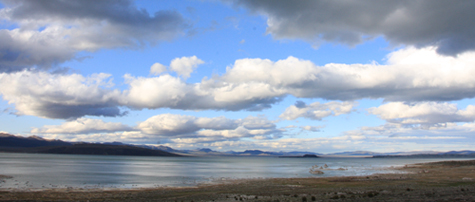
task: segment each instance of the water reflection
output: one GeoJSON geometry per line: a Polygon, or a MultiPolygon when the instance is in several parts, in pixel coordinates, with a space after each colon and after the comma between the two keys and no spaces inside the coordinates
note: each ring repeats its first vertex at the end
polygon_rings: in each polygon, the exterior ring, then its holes
{"type": "Polygon", "coordinates": [[[348,168],[344,171],[334,170],[327,170],[322,177],[331,176],[339,176],[366,175],[378,172],[395,172],[384,168],[392,166],[402,166],[406,164],[434,161],[447,160],[451,159],[420,159],[400,158],[394,159],[348,158],[283,158],[261,157],[203,157],[199,158],[189,157],[146,157],[112,156],[70,155],[38,154],[18,154],[0,153],[0,175],[9,175],[15,177],[0,183],[0,188],[15,188],[19,189],[32,188],[65,188],[69,187],[82,188],[130,188],[168,186],[194,186],[200,183],[205,183],[223,179],[254,178],[295,177],[315,177],[309,173],[309,169],[315,165],[322,166],[326,163],[331,169],[348,168]]]}

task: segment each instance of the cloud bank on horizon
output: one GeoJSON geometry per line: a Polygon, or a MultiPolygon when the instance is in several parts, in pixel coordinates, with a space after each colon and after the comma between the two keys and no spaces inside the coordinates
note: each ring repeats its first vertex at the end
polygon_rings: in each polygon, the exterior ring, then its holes
{"type": "Polygon", "coordinates": [[[184,7],[172,2],[157,5],[150,2],[121,0],[93,1],[65,1],[1,0],[0,59],[0,94],[4,101],[0,118],[11,130],[65,140],[102,142],[115,141],[143,144],[162,144],[178,148],[208,147],[219,150],[263,149],[268,150],[303,150],[321,152],[353,150],[390,151],[413,150],[445,150],[473,148],[475,112],[473,101],[475,94],[475,28],[472,19],[475,2],[431,0],[407,1],[346,1],[252,1],[190,2],[184,7]],[[377,43],[377,49],[384,50],[386,57],[351,63],[337,61],[343,51],[365,54],[364,45],[377,43]],[[315,57],[323,53],[335,56],[332,61],[323,64],[315,57]],[[122,57],[130,61],[126,69],[114,63],[122,57]],[[225,57],[208,47],[226,50],[225,57]],[[30,119],[32,124],[7,124],[30,119]],[[89,61],[97,61],[99,65],[84,65],[89,61]],[[225,15],[216,7],[230,10],[225,15]],[[325,44],[343,44],[330,48],[325,44]],[[267,49],[277,43],[279,48],[267,49]],[[141,61],[153,61],[144,66],[141,61]],[[288,55],[275,58],[270,53],[277,55],[288,55]],[[161,55],[148,52],[160,51],[161,55]]]}

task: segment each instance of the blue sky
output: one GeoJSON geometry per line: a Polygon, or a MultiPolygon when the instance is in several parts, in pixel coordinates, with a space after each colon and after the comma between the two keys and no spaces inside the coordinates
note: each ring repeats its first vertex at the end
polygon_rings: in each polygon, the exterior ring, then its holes
{"type": "Polygon", "coordinates": [[[45,138],[74,141],[109,142],[116,141],[135,144],[160,144],[179,149],[209,148],[221,151],[255,149],[275,151],[309,151],[325,153],[343,151],[366,150],[380,152],[426,150],[460,150],[473,148],[475,111],[474,100],[475,42],[471,8],[475,8],[475,3],[464,1],[448,4],[444,1],[298,1],[291,3],[287,1],[100,1],[4,1],[0,2],[0,42],[0,131],[23,136],[37,135],[45,138]]]}

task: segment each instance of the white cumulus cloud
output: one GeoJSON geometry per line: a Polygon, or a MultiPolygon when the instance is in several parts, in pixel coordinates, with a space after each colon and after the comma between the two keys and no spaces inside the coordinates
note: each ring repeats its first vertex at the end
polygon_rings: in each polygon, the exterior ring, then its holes
{"type": "MultiPolygon", "coordinates": [[[[121,91],[112,88],[113,83],[109,75],[102,73],[85,77],[75,74],[53,74],[40,71],[7,73],[0,73],[0,89],[3,99],[14,105],[19,114],[24,114],[52,118],[77,118],[85,115],[108,116],[117,116],[121,114],[119,106],[138,110],[146,108],[150,109],[165,108],[189,110],[242,110],[257,111],[271,107],[289,95],[299,98],[317,98],[352,102],[359,99],[384,99],[384,101],[403,102],[452,101],[475,97],[475,81],[471,75],[475,75],[475,52],[467,52],[454,57],[437,54],[435,48],[418,49],[409,47],[394,52],[388,55],[387,64],[342,64],[332,63],[321,66],[316,65],[311,61],[290,57],[275,62],[267,59],[239,59],[222,75],[215,75],[196,83],[188,83],[183,79],[167,74],[151,77],[136,77],[128,74],[124,76],[127,87],[121,91]]],[[[313,109],[314,116],[307,113],[307,116],[316,119],[327,116],[328,111],[313,109]]],[[[305,110],[292,107],[294,112],[301,115],[305,110]]],[[[290,115],[285,119],[293,119],[299,115],[290,115]]]]}
{"type": "Polygon", "coordinates": [[[173,114],[160,114],[152,117],[143,122],[139,123],[136,128],[140,130],[144,133],[156,137],[167,138],[171,141],[176,142],[201,142],[206,141],[211,142],[231,140],[238,140],[242,138],[269,139],[280,138],[285,130],[277,129],[276,125],[264,117],[256,117],[250,116],[246,118],[234,120],[223,117],[216,117],[212,118],[173,114]]]}
{"type": "Polygon", "coordinates": [[[97,116],[120,116],[125,114],[119,109],[118,100],[121,95],[120,91],[112,89],[113,84],[110,75],[101,73],[92,75],[87,77],[77,74],[64,75],[62,74],[52,74],[44,72],[24,71],[12,73],[0,73],[0,93],[5,101],[7,99],[9,104],[14,104],[18,115],[30,115],[47,118],[65,119],[81,117],[86,115],[97,116]]]}
{"type": "Polygon", "coordinates": [[[150,74],[157,75],[161,74],[162,73],[167,71],[167,67],[159,63],[155,63],[151,66],[150,70],[150,74]]]}
{"type": "Polygon", "coordinates": [[[450,122],[473,122],[475,119],[475,106],[469,104],[466,109],[458,109],[457,104],[432,102],[420,102],[412,104],[409,104],[401,102],[392,102],[380,106],[368,109],[369,113],[377,115],[380,118],[392,123],[408,124],[418,124],[429,125],[442,124],[450,122]]]}
{"type": "Polygon", "coordinates": [[[313,132],[320,132],[320,128],[321,130],[322,126],[301,126],[300,129],[303,130],[313,132]]]}
{"type": "Polygon", "coordinates": [[[195,56],[190,56],[192,57],[186,57],[176,58],[171,61],[170,66],[170,70],[175,72],[180,76],[186,79],[190,77],[190,75],[198,66],[199,65],[204,63],[205,62],[195,56]]]}
{"type": "Polygon", "coordinates": [[[109,133],[119,131],[130,131],[134,130],[130,127],[121,123],[105,122],[99,119],[80,118],[75,120],[66,122],[60,125],[46,125],[40,128],[35,128],[31,130],[31,133],[67,134],[79,134],[100,133],[105,132],[109,133]]]}
{"type": "Polygon", "coordinates": [[[300,117],[306,118],[314,120],[321,120],[326,117],[331,116],[338,116],[338,115],[351,113],[356,105],[356,102],[340,102],[332,101],[334,102],[323,103],[315,102],[308,105],[301,101],[297,101],[297,103],[287,108],[279,117],[288,120],[294,120],[300,117]]]}

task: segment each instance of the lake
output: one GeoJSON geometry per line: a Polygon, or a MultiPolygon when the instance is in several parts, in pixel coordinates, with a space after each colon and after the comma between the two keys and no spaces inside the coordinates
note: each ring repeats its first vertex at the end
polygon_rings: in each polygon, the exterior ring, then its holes
{"type": "Polygon", "coordinates": [[[388,168],[392,166],[403,166],[407,164],[451,160],[467,160],[459,158],[455,159],[419,158],[292,158],[260,157],[150,157],[116,156],[71,155],[0,153],[0,175],[14,176],[0,183],[0,189],[24,189],[65,188],[69,187],[80,188],[138,188],[195,186],[199,184],[221,182],[231,179],[270,178],[316,177],[368,175],[378,173],[398,172],[388,168]],[[349,169],[344,171],[338,170],[324,171],[325,174],[316,176],[309,173],[309,169],[314,165],[323,166],[325,163],[332,169],[343,168],[349,169]]]}

